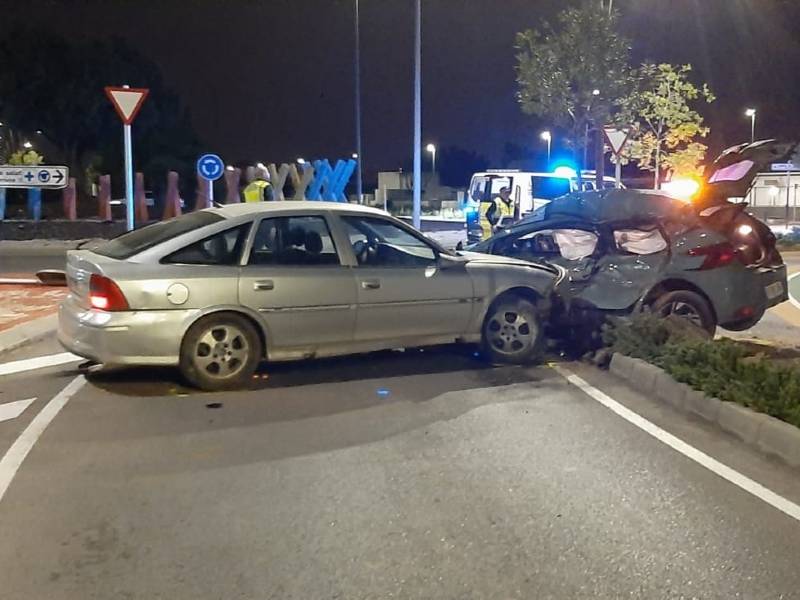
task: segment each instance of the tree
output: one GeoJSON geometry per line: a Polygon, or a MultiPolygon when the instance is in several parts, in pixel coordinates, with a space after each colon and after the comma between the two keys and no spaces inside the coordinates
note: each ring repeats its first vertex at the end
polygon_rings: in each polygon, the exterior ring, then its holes
{"type": "Polygon", "coordinates": [[[616,33],[618,14],[594,0],[584,2],[580,7],[567,9],[558,14],[556,27],[546,23],[538,30],[529,29],[516,35],[518,101],[524,113],[539,116],[566,130],[568,143],[577,152],[586,147],[589,131],[595,131],[597,176],[599,188],[602,181],[603,147],[602,127],[622,109],[634,89],[637,73],[629,66],[630,47],[628,41],[616,33]]]}
{"type": "MultiPolygon", "coordinates": [[[[47,151],[49,161],[65,162],[81,183],[86,172],[91,166],[103,168],[116,181],[122,181],[122,126],[103,90],[106,85],[129,84],[133,87],[149,87],[151,92],[138,117],[134,128],[135,166],[148,172],[152,159],[166,152],[177,165],[195,157],[198,144],[186,114],[175,95],[165,85],[157,65],[143,56],[121,39],[94,41],[71,41],[57,34],[40,31],[20,30],[0,40],[0,117],[6,127],[17,133],[17,139],[28,138],[54,148],[47,151]],[[41,136],[33,136],[38,129],[43,132],[41,136]]],[[[10,148],[9,154],[19,148],[10,148]]]]}
{"type": "Polygon", "coordinates": [[[696,139],[705,137],[710,129],[703,125],[703,118],[691,105],[696,102],[711,103],[715,98],[706,84],[699,88],[689,80],[691,65],[674,66],[669,64],[644,64],[640,70],[640,88],[631,97],[635,122],[632,139],[625,151],[625,157],[637,161],[640,168],[654,172],[654,189],[660,188],[662,170],[670,170],[679,175],[699,175],[699,163],[703,160],[707,147],[696,139]]]}
{"type": "Polygon", "coordinates": [[[25,150],[19,150],[13,153],[12,153],[8,160],[8,164],[13,165],[33,166],[42,164],[44,161],[44,157],[33,150],[23,151],[25,150]]]}

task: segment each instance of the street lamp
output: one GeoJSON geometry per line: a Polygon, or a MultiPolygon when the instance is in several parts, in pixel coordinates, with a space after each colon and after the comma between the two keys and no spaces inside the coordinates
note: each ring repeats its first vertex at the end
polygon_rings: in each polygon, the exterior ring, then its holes
{"type": "Polygon", "coordinates": [[[432,173],[435,174],[436,170],[436,147],[433,143],[429,143],[426,147],[426,151],[432,154],[432,173]]]}
{"type": "Polygon", "coordinates": [[[354,20],[355,34],[354,38],[355,50],[354,73],[355,100],[354,104],[355,116],[355,125],[356,151],[352,157],[357,160],[357,173],[356,190],[359,204],[363,202],[363,184],[362,161],[359,157],[362,153],[362,134],[361,111],[360,51],[360,23],[359,0],[355,0],[355,16],[354,20]]]}
{"type": "Polygon", "coordinates": [[[33,148],[33,144],[29,141],[25,141],[23,144],[23,147],[27,149],[29,149],[33,148]]]}
{"type": "Polygon", "coordinates": [[[298,157],[296,161],[297,163],[301,165],[305,165],[306,164],[306,160],[304,158],[300,157],[298,157]]]}
{"type": "Polygon", "coordinates": [[[351,156],[352,159],[357,160],[359,157],[358,153],[353,153],[351,156]]]}
{"type": "Polygon", "coordinates": [[[753,108],[749,108],[745,111],[745,115],[751,119],[751,143],[755,141],[755,122],[757,110],[753,108]]]}
{"type": "Polygon", "coordinates": [[[549,169],[550,162],[551,158],[551,151],[552,135],[549,130],[545,130],[540,134],[540,138],[547,143],[547,168],[549,169]]]}

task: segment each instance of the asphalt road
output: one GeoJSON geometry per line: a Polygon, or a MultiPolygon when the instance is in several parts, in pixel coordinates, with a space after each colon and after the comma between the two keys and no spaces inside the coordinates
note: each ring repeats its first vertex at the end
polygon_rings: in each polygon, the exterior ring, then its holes
{"type": "MultiPolygon", "coordinates": [[[[439,598],[449,599],[642,598],[798,598],[800,586],[800,523],[647,434],[574,387],[552,368],[488,367],[466,349],[446,348],[267,367],[248,391],[207,395],[184,388],[171,370],[136,370],[82,379],[70,364],[0,377],[0,404],[37,397],[19,417],[0,423],[0,454],[30,438],[32,420],[48,415],[65,386],[75,392],[33,445],[0,501],[0,579],[3,599],[274,599],[439,598]]],[[[564,366],[636,413],[795,503],[800,503],[799,473],[753,453],[729,437],[650,402],[603,373],[575,363],[564,366]]],[[[4,363],[60,352],[55,340],[49,339],[1,358],[4,363]]],[[[0,458],[0,482],[9,463],[0,458]]]]}

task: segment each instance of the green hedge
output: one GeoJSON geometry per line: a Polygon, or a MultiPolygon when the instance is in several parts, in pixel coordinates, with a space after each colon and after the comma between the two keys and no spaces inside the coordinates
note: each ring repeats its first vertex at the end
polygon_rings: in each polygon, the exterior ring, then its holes
{"type": "Polygon", "coordinates": [[[620,320],[604,329],[604,340],[613,351],[648,361],[664,369],[676,379],[723,401],[735,402],[800,427],[800,369],[789,366],[775,365],[762,355],[754,353],[748,346],[728,339],[714,340],[702,339],[673,328],[666,322],[647,315],[642,315],[629,320],[620,320]]]}

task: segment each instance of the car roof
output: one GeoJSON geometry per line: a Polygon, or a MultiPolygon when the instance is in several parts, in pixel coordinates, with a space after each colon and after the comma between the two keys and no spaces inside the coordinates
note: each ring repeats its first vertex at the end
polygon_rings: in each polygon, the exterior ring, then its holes
{"type": "Polygon", "coordinates": [[[302,212],[316,212],[322,210],[338,212],[352,212],[383,216],[387,214],[383,210],[361,205],[342,202],[318,201],[298,201],[288,200],[286,201],[271,201],[230,204],[217,207],[208,210],[227,218],[241,217],[246,215],[284,211],[302,212]]]}
{"type": "Polygon", "coordinates": [[[560,217],[571,217],[583,219],[595,223],[649,219],[661,219],[678,216],[687,210],[687,203],[659,191],[626,189],[614,189],[600,191],[572,193],[558,198],[536,210],[520,223],[543,222],[560,217]]]}

